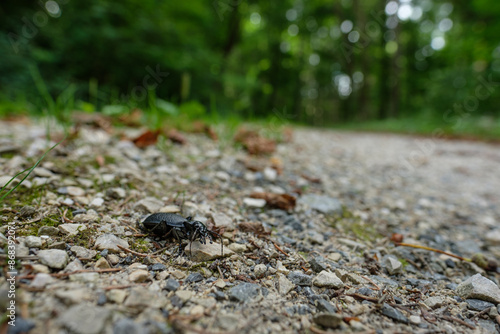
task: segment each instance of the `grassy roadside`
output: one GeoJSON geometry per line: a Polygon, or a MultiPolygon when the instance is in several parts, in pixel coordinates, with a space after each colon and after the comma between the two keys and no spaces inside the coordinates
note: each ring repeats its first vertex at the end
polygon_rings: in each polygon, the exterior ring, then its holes
{"type": "MultiPolygon", "coordinates": [[[[165,123],[182,131],[189,130],[189,124],[198,121],[211,125],[223,125],[222,128],[234,130],[227,133],[221,133],[222,137],[234,135],[234,131],[240,124],[247,123],[254,124],[258,127],[272,129],[295,124],[287,119],[282,119],[273,113],[266,119],[243,119],[240,115],[230,114],[223,115],[213,106],[208,109],[197,101],[188,101],[178,105],[156,98],[154,92],[149,92],[147,104],[140,109],[134,103],[119,105],[106,105],[101,110],[87,102],[75,101],[72,97],[69,104],[67,97],[54,100],[47,98],[39,105],[30,104],[25,100],[14,101],[0,97],[0,119],[23,115],[29,118],[49,117],[66,126],[71,125],[72,113],[76,110],[91,114],[99,112],[106,116],[116,118],[130,114],[136,108],[142,110],[140,121],[143,125],[151,129],[158,129],[165,123]]],[[[478,140],[492,142],[500,142],[500,119],[488,116],[451,117],[447,120],[423,113],[417,116],[358,122],[342,123],[331,125],[325,125],[325,127],[342,130],[369,132],[393,133],[426,136],[432,136],[438,133],[441,138],[478,140]]],[[[44,96],[45,86],[43,80],[35,75],[40,94],[44,96]]],[[[304,126],[310,126],[303,123],[295,125],[304,126]]]]}
{"type": "Polygon", "coordinates": [[[430,136],[440,133],[442,137],[454,139],[461,139],[478,140],[492,142],[500,142],[500,119],[496,119],[492,117],[481,116],[483,117],[471,117],[464,119],[454,119],[453,122],[444,122],[443,120],[419,117],[381,120],[342,124],[334,125],[333,128],[344,130],[375,132],[384,132],[404,134],[430,136]]]}

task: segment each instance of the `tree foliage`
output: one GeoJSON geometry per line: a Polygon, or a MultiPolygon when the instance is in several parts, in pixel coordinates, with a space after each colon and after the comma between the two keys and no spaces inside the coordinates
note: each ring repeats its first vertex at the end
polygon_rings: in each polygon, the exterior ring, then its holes
{"type": "Polygon", "coordinates": [[[58,96],[69,89],[80,105],[100,109],[108,105],[147,106],[151,92],[162,101],[180,104],[192,100],[223,115],[235,114],[247,117],[263,117],[279,113],[292,120],[316,124],[401,117],[419,114],[444,120],[467,115],[484,115],[499,116],[500,83],[500,4],[493,0],[459,0],[452,2],[433,0],[344,0],[340,1],[302,0],[267,1],[251,0],[178,1],[136,0],[90,2],[81,0],[44,0],[38,2],[20,0],[1,2],[0,43],[0,97],[4,100],[26,100],[36,105],[39,98],[31,68],[38,69],[51,95],[58,96]]]}

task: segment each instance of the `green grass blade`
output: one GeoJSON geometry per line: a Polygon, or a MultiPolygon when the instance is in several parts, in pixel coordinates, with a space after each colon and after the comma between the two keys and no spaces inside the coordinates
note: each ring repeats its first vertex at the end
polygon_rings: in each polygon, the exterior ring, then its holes
{"type": "Polygon", "coordinates": [[[26,172],[27,171],[29,171],[17,185],[1,197],[0,196],[0,201],[1,201],[17,188],[17,187],[23,183],[23,182],[39,164],[47,154],[60,144],[62,142],[66,139],[66,135],[63,139],[54,145],[41,156],[35,164],[35,165],[17,174],[12,178],[9,181],[0,191],[0,192],[4,190],[17,176],[26,172]]]}

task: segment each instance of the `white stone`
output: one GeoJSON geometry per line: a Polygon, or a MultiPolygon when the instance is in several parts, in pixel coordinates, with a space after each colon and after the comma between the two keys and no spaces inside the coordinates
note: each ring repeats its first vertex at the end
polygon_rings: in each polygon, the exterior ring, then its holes
{"type": "Polygon", "coordinates": [[[88,249],[84,247],[80,246],[72,246],[71,249],[72,252],[75,253],[76,257],[83,260],[87,260],[92,259],[96,256],[97,252],[94,250],[88,249]]]}
{"type": "Polygon", "coordinates": [[[81,273],[76,273],[69,276],[70,281],[85,283],[91,283],[96,282],[99,278],[99,274],[95,272],[85,272],[81,273]]]}
{"type": "Polygon", "coordinates": [[[159,211],[159,212],[170,213],[179,213],[181,211],[179,206],[175,205],[169,205],[162,207],[159,211]]]}
{"type": "Polygon", "coordinates": [[[69,260],[68,254],[64,250],[54,249],[50,249],[48,250],[42,250],[37,253],[38,257],[41,263],[53,268],[57,269],[61,269],[65,267],[69,260]]]}
{"type": "Polygon", "coordinates": [[[84,224],[66,223],[58,226],[59,230],[64,234],[68,235],[69,236],[73,236],[77,235],[80,231],[86,230],[87,228],[84,224]]]}
{"type": "Polygon", "coordinates": [[[264,275],[266,273],[267,269],[266,265],[264,264],[259,264],[255,266],[254,271],[256,277],[260,277],[264,275]]]}
{"type": "Polygon", "coordinates": [[[129,280],[132,282],[136,283],[140,283],[146,281],[149,277],[149,273],[147,270],[139,269],[138,269],[129,274],[129,280]]]}
{"type": "Polygon", "coordinates": [[[164,206],[162,201],[159,200],[153,197],[147,197],[139,201],[134,205],[134,209],[142,213],[150,213],[157,212],[164,206]]]}
{"type": "Polygon", "coordinates": [[[320,287],[324,287],[337,289],[341,288],[345,285],[344,284],[335,274],[325,270],[322,270],[312,281],[313,285],[320,287]]]}
{"type": "Polygon", "coordinates": [[[396,259],[395,257],[390,255],[386,255],[382,260],[382,266],[386,268],[389,274],[389,275],[393,275],[402,273],[403,269],[401,262],[396,259]]]}
{"type": "Polygon", "coordinates": [[[265,206],[266,204],[266,200],[262,199],[250,198],[244,198],[243,201],[244,204],[249,207],[261,208],[265,206]]]}
{"type": "Polygon", "coordinates": [[[433,296],[428,298],[424,301],[425,306],[426,304],[430,309],[435,309],[442,306],[446,304],[447,302],[446,298],[443,296],[433,296]]]}
{"type": "Polygon", "coordinates": [[[115,235],[111,234],[107,233],[109,234],[104,234],[98,237],[95,243],[95,247],[96,246],[98,250],[102,250],[107,249],[111,252],[117,253],[122,251],[118,248],[118,245],[122,247],[127,248],[129,247],[128,242],[115,236],[115,235]]]}
{"type": "Polygon", "coordinates": [[[276,265],[276,269],[278,273],[282,273],[283,274],[288,275],[289,271],[289,269],[288,269],[283,265],[281,261],[278,260],[276,265]]]}
{"type": "Polygon", "coordinates": [[[287,277],[282,274],[278,274],[278,292],[283,296],[287,294],[293,289],[295,288],[295,286],[287,277]]]}
{"type": "Polygon", "coordinates": [[[121,305],[127,296],[128,293],[127,290],[123,289],[113,289],[107,292],[107,296],[108,300],[117,304],[121,305]]]}
{"type": "Polygon", "coordinates": [[[192,297],[193,293],[192,291],[188,290],[179,290],[175,292],[175,295],[178,297],[185,303],[192,297]]]}
{"type": "Polygon", "coordinates": [[[49,275],[51,274],[43,273],[38,273],[33,280],[30,285],[30,287],[38,288],[42,288],[49,284],[54,282],[56,280],[49,275]]]}
{"type": "Polygon", "coordinates": [[[42,239],[41,237],[31,236],[27,236],[25,239],[25,245],[30,248],[41,248],[42,246],[42,239]]]}
{"type": "Polygon", "coordinates": [[[226,182],[230,180],[230,175],[227,173],[223,171],[219,171],[217,172],[216,172],[215,176],[219,179],[226,182]]]}
{"type": "Polygon", "coordinates": [[[98,259],[95,264],[95,268],[103,269],[107,269],[112,268],[106,259],[107,258],[102,257],[98,259]]]}
{"type": "Polygon", "coordinates": [[[90,206],[97,207],[101,207],[104,203],[104,199],[99,197],[94,198],[92,201],[91,200],[90,206]]]}
{"type": "Polygon", "coordinates": [[[85,190],[79,187],[72,186],[68,186],[66,190],[67,190],[68,195],[76,197],[85,195],[85,190]]]}
{"type": "Polygon", "coordinates": [[[269,180],[270,181],[274,181],[276,180],[278,175],[277,171],[273,168],[269,167],[266,167],[263,172],[265,179],[269,180]]]}
{"type": "Polygon", "coordinates": [[[248,250],[247,246],[245,244],[233,243],[226,248],[228,248],[232,251],[236,253],[242,253],[248,250]]]}
{"type": "Polygon", "coordinates": [[[483,300],[492,302],[496,304],[500,303],[500,290],[498,286],[492,281],[484,277],[479,274],[476,274],[465,281],[459,284],[456,290],[457,294],[464,299],[470,299],[470,298],[483,300]]]}
{"type": "Polygon", "coordinates": [[[219,227],[225,227],[227,231],[227,228],[231,228],[234,229],[234,225],[232,220],[230,217],[223,213],[212,213],[212,219],[213,219],[216,226],[219,227]]]}
{"type": "Polygon", "coordinates": [[[184,250],[187,255],[191,256],[191,260],[200,262],[213,260],[217,258],[230,256],[235,253],[231,250],[224,247],[221,254],[221,245],[217,243],[210,243],[202,244],[198,241],[194,241],[191,245],[187,245],[184,250]]]}
{"type": "Polygon", "coordinates": [[[490,231],[486,233],[485,238],[486,241],[488,245],[495,246],[496,246],[500,245],[500,229],[495,229],[497,230],[490,231]]]}

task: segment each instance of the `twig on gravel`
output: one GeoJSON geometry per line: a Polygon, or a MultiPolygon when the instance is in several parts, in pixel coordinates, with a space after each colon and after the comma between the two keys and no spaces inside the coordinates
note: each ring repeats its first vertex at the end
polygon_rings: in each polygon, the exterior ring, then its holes
{"type": "Polygon", "coordinates": [[[452,316],[440,315],[439,317],[444,320],[446,320],[452,322],[456,322],[465,326],[471,329],[475,329],[475,326],[472,325],[458,318],[452,316]]]}
{"type": "Polygon", "coordinates": [[[425,246],[417,245],[413,244],[401,243],[395,243],[396,246],[402,246],[415,248],[427,250],[443,254],[459,259],[463,261],[472,262],[472,260],[467,258],[462,257],[448,252],[433,248],[425,246]]]}
{"type": "MultiPolygon", "coordinates": [[[[324,331],[314,326],[312,326],[308,328],[310,331],[316,334],[331,334],[338,333],[342,333],[345,331],[324,331]]],[[[359,332],[356,333],[360,334],[373,334],[377,332],[374,330],[368,330],[367,331],[359,332]]]]}
{"type": "Polygon", "coordinates": [[[19,225],[28,225],[39,221],[44,218],[44,214],[42,214],[37,217],[25,222],[20,223],[19,225]]]}
{"type": "Polygon", "coordinates": [[[308,329],[312,332],[318,334],[330,334],[331,332],[324,331],[316,327],[312,326],[308,329]]]}
{"type": "Polygon", "coordinates": [[[165,247],[161,248],[162,249],[156,251],[152,253],[151,254],[151,255],[155,255],[160,253],[169,248],[170,247],[165,247]]]}
{"type": "Polygon", "coordinates": [[[366,296],[358,293],[353,293],[349,294],[345,294],[348,296],[365,300],[370,301],[377,303],[379,299],[378,298],[366,296]]]}
{"type": "Polygon", "coordinates": [[[422,262],[424,266],[426,266],[431,274],[434,275],[435,273],[431,266],[430,265],[423,257],[421,254],[415,254],[418,259],[422,262]]]}
{"type": "Polygon", "coordinates": [[[382,289],[374,282],[374,281],[367,277],[363,275],[361,275],[362,278],[368,281],[373,285],[375,286],[375,290],[379,290],[378,291],[382,289]]]}
{"type": "Polygon", "coordinates": [[[250,283],[252,283],[256,284],[257,282],[243,275],[234,275],[235,278],[242,281],[250,283]]]}
{"type": "MultiPolygon", "coordinates": [[[[82,273],[93,272],[100,273],[115,272],[123,270],[123,268],[108,268],[108,269],[88,270],[77,270],[72,272],[66,273],[58,273],[50,274],[51,277],[59,278],[69,276],[73,274],[82,273]]],[[[27,275],[21,276],[17,278],[18,280],[23,279],[31,279],[35,278],[36,274],[29,274],[31,275],[27,275]]]]}
{"type": "Polygon", "coordinates": [[[191,325],[187,323],[198,320],[205,315],[181,315],[176,314],[168,316],[168,320],[174,329],[180,332],[193,332],[201,334],[206,334],[213,333],[215,334],[222,333],[226,334],[231,333],[235,332],[226,332],[212,331],[208,331],[202,328],[198,328],[191,325]]]}
{"type": "Polygon", "coordinates": [[[260,249],[262,248],[254,241],[255,240],[250,239],[248,240],[250,244],[254,246],[255,248],[260,249]]]}
{"type": "Polygon", "coordinates": [[[487,308],[479,312],[469,319],[472,320],[476,318],[489,312],[490,310],[490,308],[487,308]]]}
{"type": "Polygon", "coordinates": [[[122,207],[133,198],[136,196],[133,195],[128,196],[122,203],[120,203],[119,207],[122,207]]]}
{"type": "Polygon", "coordinates": [[[68,209],[66,208],[63,213],[62,216],[64,221],[67,222],[72,223],[76,223],[76,222],[66,217],[66,212],[67,214],[68,209]]]}
{"type": "Polygon", "coordinates": [[[277,245],[277,243],[273,242],[274,247],[280,252],[286,256],[289,257],[289,254],[288,254],[277,245]]]}
{"type": "Polygon", "coordinates": [[[1,207],[0,212],[10,212],[16,214],[18,213],[18,211],[10,208],[2,208],[1,207]]]}
{"type": "Polygon", "coordinates": [[[118,248],[126,252],[128,252],[134,255],[142,257],[147,257],[151,256],[152,257],[156,257],[155,255],[142,253],[137,252],[121,246],[119,245],[117,245],[118,248]]]}
{"type": "MultiPolygon", "coordinates": [[[[353,293],[351,294],[345,294],[348,296],[365,300],[373,302],[377,304],[383,304],[388,297],[388,295],[387,294],[380,298],[366,296],[358,293],[353,293]]],[[[408,307],[412,307],[421,306],[417,303],[404,305],[388,302],[385,303],[391,306],[399,308],[409,312],[408,307]]]]}
{"type": "Polygon", "coordinates": [[[222,279],[224,279],[224,276],[221,269],[219,265],[217,265],[217,268],[219,272],[221,280],[222,279]]]}
{"type": "Polygon", "coordinates": [[[103,290],[107,291],[115,289],[125,289],[130,287],[141,286],[146,286],[150,283],[139,283],[137,284],[128,284],[124,285],[108,286],[103,288],[103,290]]]}
{"type": "MultiPolygon", "coordinates": [[[[135,228],[129,225],[125,226],[128,228],[129,228],[138,234],[142,233],[135,228]]],[[[141,235],[145,236],[147,235],[143,234],[141,235]]]]}

